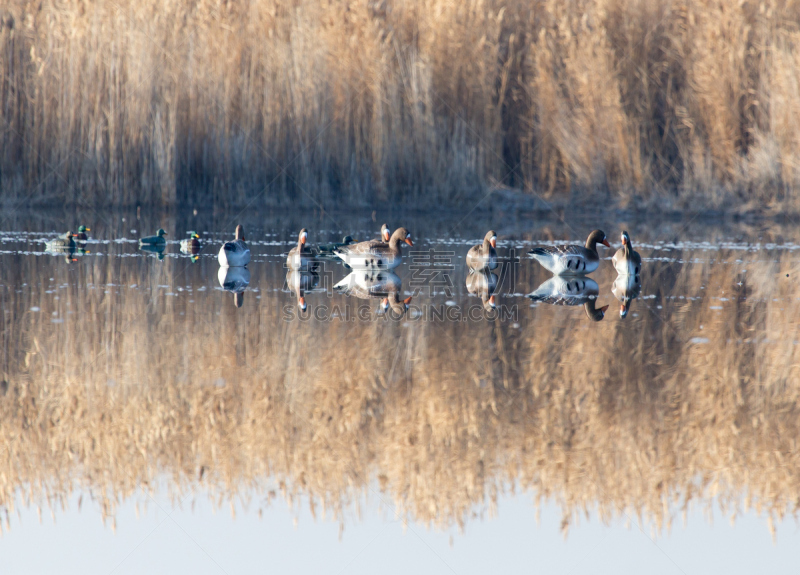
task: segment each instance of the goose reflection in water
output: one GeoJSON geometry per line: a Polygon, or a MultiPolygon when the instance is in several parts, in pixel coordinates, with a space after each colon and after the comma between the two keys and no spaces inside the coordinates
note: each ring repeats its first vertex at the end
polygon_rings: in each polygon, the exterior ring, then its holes
{"type": "Polygon", "coordinates": [[[469,272],[466,279],[466,285],[467,289],[470,294],[480,296],[485,310],[490,311],[496,308],[496,297],[494,294],[498,284],[498,275],[484,270],[484,271],[469,272]]]}
{"type": "Polygon", "coordinates": [[[631,302],[639,296],[641,289],[641,283],[640,276],[636,275],[619,275],[614,282],[612,288],[612,292],[617,299],[621,302],[620,309],[620,318],[624,319],[627,315],[630,308],[631,302]]]}
{"type": "Polygon", "coordinates": [[[593,321],[601,321],[604,317],[605,312],[609,306],[607,305],[597,309],[596,304],[600,289],[596,281],[586,277],[571,277],[554,276],[540,285],[534,292],[527,296],[533,300],[553,305],[570,306],[583,305],[586,315],[593,321]]]}
{"type": "Polygon", "coordinates": [[[249,284],[251,276],[250,271],[245,267],[232,267],[220,266],[218,273],[218,279],[221,286],[225,291],[233,293],[235,306],[239,309],[243,304],[243,298],[244,292],[249,284]]]}
{"type": "Polygon", "coordinates": [[[302,270],[290,268],[286,275],[286,284],[291,293],[295,295],[297,299],[298,307],[301,311],[306,311],[307,307],[305,300],[305,294],[316,289],[318,287],[320,276],[315,270],[302,270]]]}
{"type": "Polygon", "coordinates": [[[336,291],[345,295],[363,299],[381,299],[380,311],[384,313],[391,309],[395,314],[402,315],[407,311],[412,298],[401,299],[402,283],[400,277],[391,271],[387,270],[376,271],[372,270],[355,270],[334,286],[336,291]]]}

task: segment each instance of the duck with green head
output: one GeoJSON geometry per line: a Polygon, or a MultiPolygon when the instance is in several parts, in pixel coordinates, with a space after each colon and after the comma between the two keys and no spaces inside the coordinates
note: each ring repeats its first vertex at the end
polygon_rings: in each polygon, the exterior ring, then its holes
{"type": "Polygon", "coordinates": [[[73,238],[78,241],[84,241],[88,240],[88,236],[86,232],[91,231],[91,229],[83,225],[79,225],[77,233],[73,235],[73,238]]]}
{"type": "Polygon", "coordinates": [[[156,235],[144,237],[139,239],[139,245],[146,245],[155,246],[160,245],[162,246],[166,244],[166,241],[164,237],[168,233],[161,227],[156,233],[156,235]]]}

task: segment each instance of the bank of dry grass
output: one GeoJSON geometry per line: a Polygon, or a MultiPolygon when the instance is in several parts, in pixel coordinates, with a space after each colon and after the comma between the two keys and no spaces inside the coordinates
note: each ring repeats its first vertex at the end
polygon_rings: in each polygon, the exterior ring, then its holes
{"type": "Polygon", "coordinates": [[[256,0],[249,2],[166,0],[12,0],[0,9],[0,187],[4,201],[62,201],[110,204],[201,202],[242,205],[254,198],[307,204],[385,200],[408,202],[456,202],[498,182],[549,197],[649,201],[681,206],[765,206],[796,210],[800,139],[795,128],[800,118],[800,6],[789,1],[566,0],[421,0],[394,2],[387,0],[256,0]]]}

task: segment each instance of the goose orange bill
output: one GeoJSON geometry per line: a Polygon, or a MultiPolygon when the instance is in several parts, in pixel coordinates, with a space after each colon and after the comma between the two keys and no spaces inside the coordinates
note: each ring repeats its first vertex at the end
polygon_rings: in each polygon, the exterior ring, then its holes
{"type": "Polygon", "coordinates": [[[496,243],[497,241],[496,236],[493,236],[490,241],[492,248],[496,248],[496,243]]]}
{"type": "MultiPolygon", "coordinates": [[[[404,304],[407,305],[412,301],[412,297],[414,296],[410,296],[404,300],[404,304]]],[[[386,299],[387,303],[388,303],[388,298],[386,299]]]]}
{"type": "Polygon", "coordinates": [[[412,246],[414,245],[411,239],[410,238],[406,238],[404,241],[410,246],[412,246]]]}
{"type": "Polygon", "coordinates": [[[602,242],[603,245],[610,248],[611,246],[607,239],[604,238],[602,242]]]}
{"type": "Polygon", "coordinates": [[[609,307],[609,305],[605,305],[598,310],[604,314],[609,307]]]}

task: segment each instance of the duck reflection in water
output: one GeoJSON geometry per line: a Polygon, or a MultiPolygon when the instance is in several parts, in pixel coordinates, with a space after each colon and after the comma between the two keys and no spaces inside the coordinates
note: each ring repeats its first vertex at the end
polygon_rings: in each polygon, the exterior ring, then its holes
{"type": "Polygon", "coordinates": [[[159,260],[163,260],[165,257],[165,250],[166,244],[139,244],[139,250],[156,255],[159,260]]]}
{"type": "Polygon", "coordinates": [[[316,289],[318,287],[320,276],[315,270],[307,270],[289,269],[286,276],[286,284],[291,293],[296,296],[299,310],[304,312],[307,308],[307,304],[305,301],[305,294],[316,289]]]}
{"type": "Polygon", "coordinates": [[[593,280],[586,277],[571,277],[554,276],[540,285],[534,292],[527,296],[533,300],[552,305],[571,306],[583,305],[586,315],[593,321],[601,321],[604,317],[605,312],[609,306],[607,305],[600,308],[596,307],[599,285],[593,280]]]}
{"type": "Polygon", "coordinates": [[[636,275],[619,275],[614,282],[612,288],[612,292],[617,299],[621,302],[620,309],[620,318],[624,319],[627,315],[630,308],[631,302],[639,296],[641,289],[641,283],[640,276],[636,275]]]}
{"type": "Polygon", "coordinates": [[[469,293],[480,297],[482,301],[484,309],[488,311],[494,310],[496,306],[496,297],[494,294],[498,284],[498,276],[485,270],[483,271],[470,271],[467,276],[466,281],[466,286],[469,293]]]}
{"type": "Polygon", "coordinates": [[[251,276],[250,271],[245,267],[234,267],[220,266],[218,273],[218,279],[221,286],[225,291],[233,293],[235,306],[239,309],[243,304],[243,298],[244,292],[249,284],[251,276]]]}
{"type": "Polygon", "coordinates": [[[401,299],[402,283],[400,277],[388,270],[355,270],[334,286],[336,291],[350,297],[355,297],[361,299],[381,299],[380,312],[385,313],[390,310],[397,315],[403,315],[407,310],[412,297],[401,299]]]}

